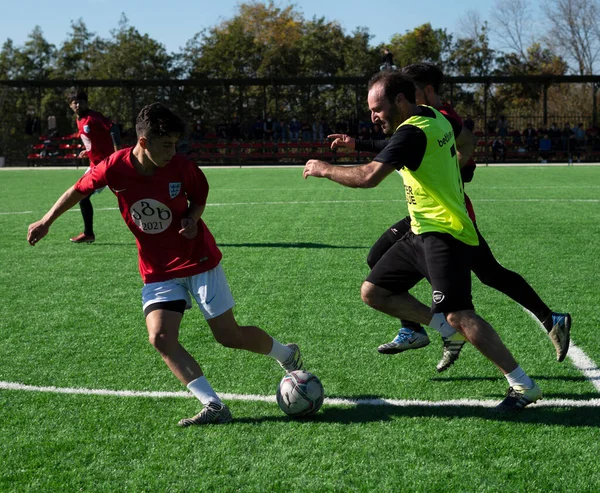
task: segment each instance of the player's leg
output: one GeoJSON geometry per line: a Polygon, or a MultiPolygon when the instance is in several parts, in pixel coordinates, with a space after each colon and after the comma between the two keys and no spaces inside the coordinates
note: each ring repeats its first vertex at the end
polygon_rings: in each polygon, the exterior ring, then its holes
{"type": "Polygon", "coordinates": [[[269,335],[261,328],[254,326],[240,326],[237,322],[233,313],[234,300],[222,267],[218,265],[217,267],[207,272],[186,279],[188,289],[196,300],[217,342],[229,348],[245,350],[269,356],[277,360],[286,371],[303,370],[303,362],[299,347],[295,344],[284,345],[269,335]]]}
{"type": "Polygon", "coordinates": [[[367,257],[367,263],[372,270],[376,264],[395,242],[401,239],[404,235],[410,231],[410,217],[406,217],[396,223],[385,231],[376,242],[372,246],[367,257]]]}
{"type": "Polygon", "coordinates": [[[203,409],[195,416],[191,418],[185,418],[179,421],[179,426],[185,426],[207,424],[221,424],[231,421],[231,414],[228,408],[221,400],[205,377],[199,365],[196,361],[179,342],[179,328],[185,309],[190,307],[189,295],[184,287],[175,281],[167,281],[163,283],[153,283],[145,285],[142,292],[144,311],[149,337],[149,341],[159,353],[165,363],[176,377],[182,382],[203,405],[203,409]]]}
{"type": "Polygon", "coordinates": [[[477,230],[479,238],[479,246],[475,248],[471,268],[481,282],[505,294],[535,315],[547,331],[556,349],[557,360],[560,362],[564,360],[568,351],[570,339],[571,316],[567,313],[555,313],[547,306],[536,292],[521,275],[502,266],[494,256],[489,246],[481,233],[477,230]]]}
{"type": "Polygon", "coordinates": [[[84,231],[78,235],[69,240],[75,243],[91,243],[95,241],[95,237],[93,227],[93,207],[90,199],[91,195],[79,201],[80,208],[83,219],[84,225],[84,231]]]}
{"type": "MultiPolygon", "coordinates": [[[[400,240],[404,235],[410,231],[410,217],[406,217],[386,230],[370,249],[367,259],[367,265],[372,269],[381,258],[395,242],[400,240]]],[[[402,351],[405,346],[415,337],[414,333],[418,332],[423,335],[427,335],[421,324],[408,320],[402,319],[399,331],[391,342],[383,344],[378,347],[378,351],[383,354],[394,354],[402,351]]]]}
{"type": "Polygon", "coordinates": [[[526,406],[542,398],[541,389],[525,372],[518,364],[510,352],[503,343],[495,330],[472,310],[463,311],[447,313],[447,319],[455,328],[463,333],[468,340],[472,344],[501,370],[507,380],[509,387],[505,397],[494,409],[500,412],[512,412],[521,410],[526,406]]]}
{"type": "MultiPolygon", "coordinates": [[[[366,304],[377,310],[402,320],[410,320],[420,324],[428,325],[447,336],[456,332],[448,324],[442,314],[432,315],[428,307],[412,296],[408,291],[424,277],[423,271],[419,269],[414,247],[415,236],[411,233],[402,240],[393,244],[372,269],[367,279],[361,287],[361,297],[366,304]]],[[[378,350],[385,354],[393,354],[409,349],[415,349],[429,345],[429,339],[425,332],[412,331],[401,341],[386,344],[378,350]]]]}
{"type": "Polygon", "coordinates": [[[473,248],[468,246],[448,235],[431,234],[424,239],[424,250],[427,257],[428,272],[432,287],[432,313],[445,313],[448,322],[487,358],[497,366],[505,376],[510,386],[508,395],[496,409],[503,411],[517,410],[541,398],[541,392],[539,388],[521,368],[492,326],[475,313],[472,303],[471,290],[470,260],[473,248]]]}
{"type": "Polygon", "coordinates": [[[244,350],[269,356],[277,360],[282,367],[288,372],[303,369],[303,363],[301,353],[299,347],[294,343],[284,345],[269,335],[261,328],[254,326],[240,326],[236,320],[231,308],[224,313],[214,318],[207,319],[208,324],[217,342],[228,348],[244,350]]]}

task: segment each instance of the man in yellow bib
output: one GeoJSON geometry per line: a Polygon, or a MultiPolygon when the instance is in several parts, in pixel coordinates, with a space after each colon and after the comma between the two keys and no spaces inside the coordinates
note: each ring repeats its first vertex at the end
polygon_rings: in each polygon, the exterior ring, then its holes
{"type": "Polygon", "coordinates": [[[501,370],[511,386],[505,398],[495,409],[499,411],[516,411],[541,398],[541,391],[535,382],[523,371],[492,327],[474,312],[471,294],[470,256],[472,247],[479,245],[477,233],[467,212],[454,135],[460,130],[433,107],[415,105],[415,85],[411,79],[395,70],[376,73],[369,82],[368,103],[373,123],[378,123],[390,138],[389,144],[368,164],[350,167],[338,167],[319,160],[308,160],[302,176],[324,177],[348,187],[372,188],[397,169],[402,175],[412,228],[401,241],[396,242],[373,268],[361,288],[361,297],[366,304],[389,315],[410,320],[433,327],[444,337],[451,337],[458,331],[501,370]],[[432,285],[432,306],[428,307],[409,294],[409,290],[425,277],[432,285]]]}

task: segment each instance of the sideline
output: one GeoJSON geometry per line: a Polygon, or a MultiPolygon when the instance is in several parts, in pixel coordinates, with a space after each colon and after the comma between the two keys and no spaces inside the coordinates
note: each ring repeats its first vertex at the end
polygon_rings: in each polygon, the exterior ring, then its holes
{"type": "MultiPolygon", "coordinates": [[[[196,398],[189,392],[167,392],[96,389],[55,387],[51,386],[45,387],[20,384],[21,383],[0,381],[0,390],[24,391],[95,396],[134,397],[149,398],[196,398]]],[[[335,398],[325,398],[324,405],[331,406],[383,406],[406,407],[473,407],[492,408],[497,405],[499,400],[486,400],[462,399],[439,401],[383,399],[385,398],[369,399],[335,398]]],[[[576,407],[580,408],[587,407],[595,408],[600,407],[600,398],[584,400],[568,399],[542,399],[536,403],[532,404],[528,408],[551,407],[567,408],[576,407]]],[[[274,395],[233,394],[217,392],[224,401],[239,401],[275,403],[276,399],[274,395]]]]}

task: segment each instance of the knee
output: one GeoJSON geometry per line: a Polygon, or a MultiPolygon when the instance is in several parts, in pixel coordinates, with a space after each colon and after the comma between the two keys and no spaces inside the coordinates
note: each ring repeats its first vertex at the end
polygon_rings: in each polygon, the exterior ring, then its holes
{"type": "Polygon", "coordinates": [[[177,338],[165,332],[150,332],[149,335],[149,341],[152,346],[161,353],[167,353],[172,347],[178,343],[177,338]]]}
{"type": "Polygon", "coordinates": [[[364,282],[361,287],[361,298],[363,302],[369,306],[374,308],[380,304],[380,297],[378,294],[376,286],[368,282],[364,282]]]}

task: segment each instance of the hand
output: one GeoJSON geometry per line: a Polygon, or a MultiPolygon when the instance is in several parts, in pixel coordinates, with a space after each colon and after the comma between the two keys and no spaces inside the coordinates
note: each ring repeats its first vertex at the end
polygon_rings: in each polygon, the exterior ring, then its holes
{"type": "Polygon", "coordinates": [[[196,237],[198,230],[197,222],[191,218],[187,217],[181,218],[181,225],[182,229],[178,233],[182,235],[187,239],[192,239],[196,237]]]}
{"type": "Polygon", "coordinates": [[[345,147],[354,150],[355,148],[355,139],[345,134],[333,134],[326,136],[330,139],[334,139],[331,145],[331,149],[334,149],[338,147],[345,147]]]}
{"type": "Polygon", "coordinates": [[[31,224],[28,229],[27,240],[31,244],[29,245],[35,246],[36,243],[49,233],[49,226],[45,224],[42,220],[36,222],[31,224]]]}
{"type": "Polygon", "coordinates": [[[87,151],[85,150],[83,150],[79,153],[78,157],[79,159],[83,159],[83,158],[87,157],[87,151]]]}
{"type": "Polygon", "coordinates": [[[325,177],[326,170],[330,165],[324,161],[316,160],[308,160],[303,171],[303,178],[307,179],[308,176],[321,177],[325,177]]]}

